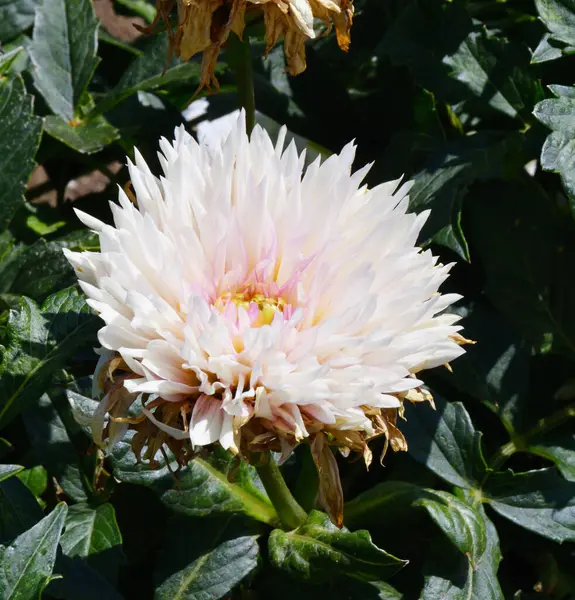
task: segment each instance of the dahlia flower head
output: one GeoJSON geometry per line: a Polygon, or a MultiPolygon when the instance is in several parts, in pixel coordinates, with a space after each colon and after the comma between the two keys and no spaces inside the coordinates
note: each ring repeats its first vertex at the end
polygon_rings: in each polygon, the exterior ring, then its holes
{"type": "Polygon", "coordinates": [[[354,450],[369,460],[368,440],[384,434],[394,450],[405,449],[405,442],[395,423],[404,401],[430,399],[416,373],[447,363],[463,353],[457,315],[444,312],[460,296],[437,293],[451,266],[440,265],[430,251],[417,248],[416,239],[429,214],[408,214],[408,185],[395,180],[370,189],[362,183],[369,166],[352,173],[355,149],[351,142],[338,154],[305,167],[305,152],[299,154],[293,142],[284,149],[285,127],[274,146],[266,131],[256,126],[249,140],[241,113],[229,136],[215,147],[197,143],[183,126],[176,129],[174,141],[160,140],[162,176],[156,177],[136,150],[134,163],[128,162],[134,197],[119,190],[119,204],[111,203],[114,226],[76,210],[84,224],[99,234],[101,252],[65,252],[92,307],[105,323],[98,335],[101,356],[94,378],[95,391],[103,397],[90,421],[96,442],[104,446],[116,443],[130,427],[136,430],[132,446],[152,448],[151,457],[164,443],[179,450],[217,444],[243,457],[266,448],[288,454],[301,440],[311,442],[319,435],[346,454],[354,450]]]}
{"type": "Polygon", "coordinates": [[[314,19],[322,21],[329,32],[334,25],[339,48],[347,52],[350,42],[350,32],[353,16],[353,0],[157,0],[157,18],[150,28],[141,29],[145,34],[153,31],[158,20],[164,20],[171,38],[171,46],[182,60],[189,60],[192,56],[203,52],[200,89],[213,85],[218,86],[215,69],[219,52],[232,32],[242,37],[247,17],[263,15],[265,29],[266,54],[283,38],[288,74],[297,75],[306,69],[305,46],[306,40],[315,38],[314,19]],[[170,24],[170,11],[176,1],[178,14],[178,29],[173,32],[170,24]]]}

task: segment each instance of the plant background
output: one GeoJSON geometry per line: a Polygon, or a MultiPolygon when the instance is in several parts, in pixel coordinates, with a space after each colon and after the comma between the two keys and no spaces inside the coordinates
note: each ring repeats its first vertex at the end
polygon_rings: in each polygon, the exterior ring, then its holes
{"type": "MultiPolygon", "coordinates": [[[[354,137],[358,145],[357,166],[372,162],[370,185],[405,174],[415,181],[410,203],[413,210],[432,209],[420,242],[455,265],[445,289],[465,296],[456,309],[464,316],[465,335],[478,341],[452,368],[426,372],[424,378],[436,398],[436,411],[425,405],[409,408],[401,427],[409,442],[409,453],[391,454],[366,472],[361,462],[340,462],[346,501],[346,531],[338,532],[317,511],[297,536],[277,529],[275,513],[250,466],[235,464],[225,452],[195,461],[175,479],[159,456],[158,469],[136,464],[126,441],[103,460],[71,413],[70,401],[89,403],[98,321],[85,304],[60,249],[97,249],[97,239],[74,217],[73,205],[110,222],[109,202],[127,181],[126,159],[136,145],[155,170],[159,136],[169,137],[178,123],[212,139],[226,129],[225,115],[237,108],[234,75],[224,52],[217,66],[222,90],[187,107],[199,81],[199,63],[172,61],[163,76],[168,43],[165,33],[142,38],[131,24],[151,22],[156,9],[145,0],[95,0],[96,17],[90,0],[0,0],[0,393],[0,598],[124,599],[262,599],[273,598],[392,599],[575,599],[575,223],[575,2],[571,0],[357,0],[350,53],[341,54],[331,33],[308,44],[308,70],[296,78],[286,76],[281,47],[262,59],[261,25],[250,26],[258,119],[273,132],[283,122],[311,154],[335,152],[354,137]],[[391,555],[410,561],[403,568],[391,555]]],[[[305,446],[284,467],[285,477],[304,508],[314,508],[314,476],[305,446]]]]}

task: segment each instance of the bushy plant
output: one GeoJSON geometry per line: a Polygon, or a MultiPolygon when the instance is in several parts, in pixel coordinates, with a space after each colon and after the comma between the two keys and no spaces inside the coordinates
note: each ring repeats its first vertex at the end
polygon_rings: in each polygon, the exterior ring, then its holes
{"type": "MultiPolygon", "coordinates": [[[[316,21],[316,39],[305,40],[307,67],[301,74],[301,57],[278,45],[266,48],[267,16],[290,0],[263,3],[266,17],[247,11],[243,42],[214,17],[211,53],[182,62],[177,20],[169,2],[138,0],[92,0],[0,0],[0,495],[0,598],[209,600],[282,598],[475,600],[575,598],[575,288],[575,3],[570,0],[356,0],[348,53],[345,23],[335,20],[337,32],[316,21]],[[249,443],[263,435],[261,453],[176,443],[158,429],[142,434],[139,404],[121,414],[126,426],[112,435],[113,411],[104,436],[118,438],[100,445],[106,410],[98,406],[97,333],[104,324],[87,302],[64,252],[100,252],[100,238],[76,217],[77,208],[110,225],[119,186],[129,201],[138,202],[125,160],[143,156],[154,173],[160,173],[159,139],[172,139],[178,125],[216,147],[231,128],[229,113],[241,107],[274,138],[284,123],[299,149],[325,160],[354,138],[357,147],[354,168],[374,163],[366,178],[370,188],[402,176],[414,182],[409,194],[410,212],[431,211],[417,242],[453,267],[440,292],[463,296],[448,310],[461,316],[462,333],[475,343],[450,365],[422,371],[419,402],[401,404],[399,419],[390,413],[360,461],[340,456],[337,447],[358,450],[330,433],[324,442],[286,446],[253,428],[249,443]]],[[[107,392],[132,368],[115,355],[105,363],[107,392]]],[[[283,305],[258,299],[266,327],[283,305]]],[[[161,392],[138,401],[160,403],[161,392]]],[[[154,254],[151,238],[139,240],[154,254]]],[[[378,265],[377,243],[369,260],[378,265]]],[[[187,420],[186,410],[172,418],[187,420]]]]}

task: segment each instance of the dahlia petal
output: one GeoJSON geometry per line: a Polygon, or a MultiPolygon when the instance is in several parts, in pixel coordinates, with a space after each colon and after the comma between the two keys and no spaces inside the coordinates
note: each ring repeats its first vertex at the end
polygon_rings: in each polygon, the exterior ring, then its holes
{"type": "Polygon", "coordinates": [[[222,426],[219,439],[220,444],[225,450],[229,450],[231,448],[235,445],[234,437],[233,424],[233,416],[224,411],[222,426]]]}
{"type": "Polygon", "coordinates": [[[81,222],[89,228],[95,231],[100,232],[104,230],[107,226],[103,222],[96,218],[78,209],[74,208],[74,211],[81,222]]]}
{"type": "Polygon", "coordinates": [[[221,402],[215,398],[203,395],[198,398],[195,404],[192,414],[189,433],[191,442],[195,446],[202,446],[214,443],[219,440],[222,430],[224,418],[224,412],[221,406],[221,402]]]}
{"type": "Polygon", "coordinates": [[[101,447],[104,447],[102,435],[106,420],[106,415],[111,405],[112,399],[112,394],[109,392],[101,399],[94,413],[90,422],[90,426],[95,444],[101,447]]]}
{"type": "Polygon", "coordinates": [[[97,363],[95,371],[92,380],[92,397],[97,398],[104,390],[102,383],[105,374],[105,370],[112,359],[115,355],[113,351],[101,348],[94,350],[100,357],[97,363]]]}

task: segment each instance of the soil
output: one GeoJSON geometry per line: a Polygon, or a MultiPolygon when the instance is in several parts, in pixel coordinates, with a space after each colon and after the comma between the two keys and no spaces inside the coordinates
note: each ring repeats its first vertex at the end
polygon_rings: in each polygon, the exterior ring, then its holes
{"type": "Polygon", "coordinates": [[[94,9],[97,17],[99,18],[105,30],[110,34],[124,41],[130,42],[141,36],[141,33],[134,27],[134,23],[144,27],[145,23],[144,20],[138,17],[129,17],[116,14],[112,0],[93,0],[94,9]]]}

